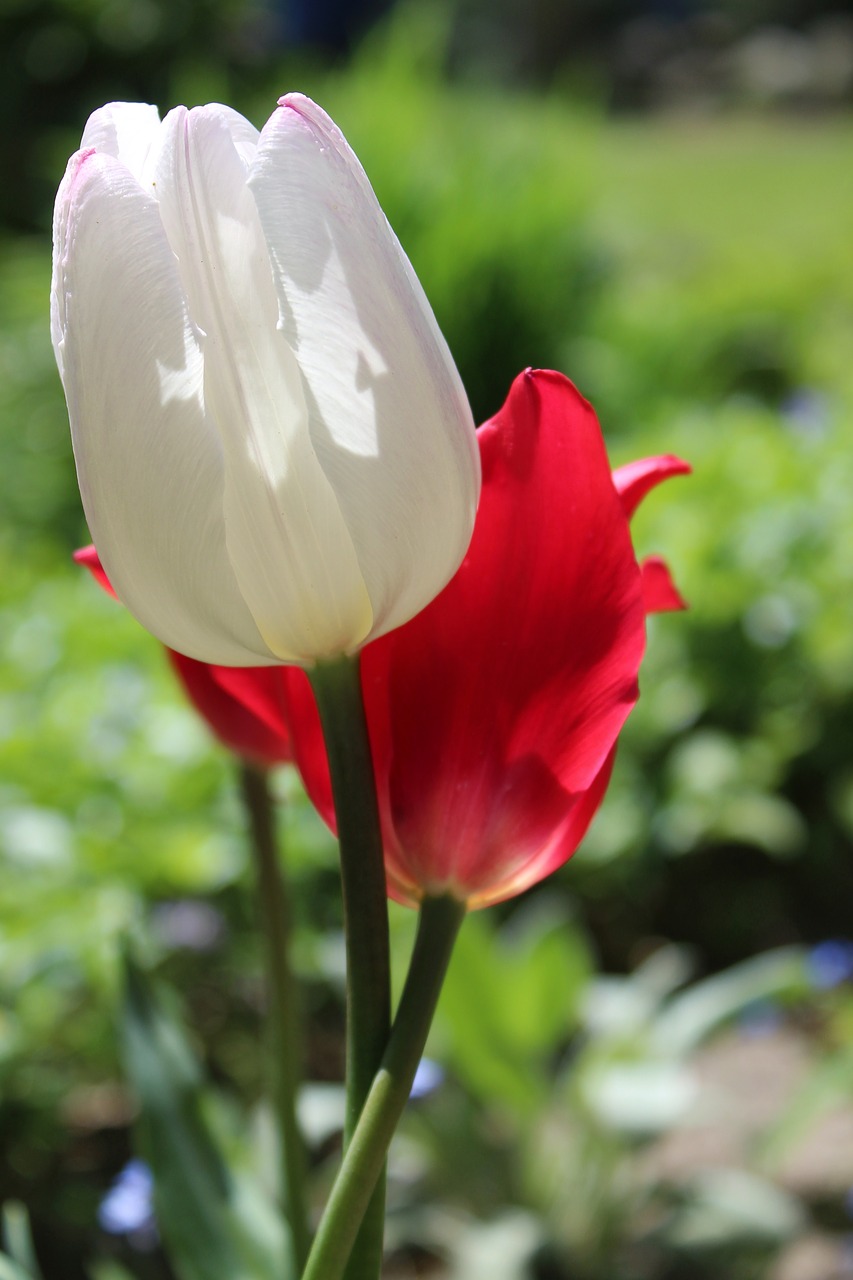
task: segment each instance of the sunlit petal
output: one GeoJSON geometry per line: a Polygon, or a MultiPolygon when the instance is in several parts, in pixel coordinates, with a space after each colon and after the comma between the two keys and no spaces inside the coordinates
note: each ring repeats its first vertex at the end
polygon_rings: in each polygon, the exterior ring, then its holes
{"type": "Polygon", "coordinates": [[[312,443],[339,501],[373,607],[373,636],[401,623],[435,595],[457,567],[470,538],[479,485],[479,466],[470,411],[458,374],[416,276],[384,216],[362,168],[338,129],[312,101],[290,94],[263,130],[250,180],[273,263],[282,333],[294,352],[303,377],[312,443]]]}
{"type": "Polygon", "coordinates": [[[89,525],[115,590],[142,623],[167,644],[191,655],[233,664],[272,661],[238,589],[226,550],[222,514],[224,486],[222,452],[215,429],[205,413],[202,356],[155,200],[142,189],[124,165],[110,156],[83,151],[72,158],[57,203],[53,293],[53,335],[67,398],[80,486],[89,525]]]}

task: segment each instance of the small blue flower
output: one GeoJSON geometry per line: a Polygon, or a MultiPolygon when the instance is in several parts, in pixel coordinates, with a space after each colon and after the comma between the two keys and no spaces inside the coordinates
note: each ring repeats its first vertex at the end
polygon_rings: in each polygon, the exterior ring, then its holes
{"type": "Polygon", "coordinates": [[[821,990],[829,990],[853,979],[853,941],[846,939],[830,939],[815,945],[811,950],[808,962],[810,976],[813,986],[821,990]]]}
{"type": "Polygon", "coordinates": [[[153,1205],[153,1176],[147,1164],[137,1159],[132,1159],[124,1166],[101,1201],[98,1211],[98,1222],[102,1229],[111,1235],[127,1235],[135,1246],[145,1251],[155,1246],[158,1238],[153,1205]]]}
{"type": "Polygon", "coordinates": [[[415,1100],[425,1097],[439,1087],[444,1079],[444,1070],[435,1062],[426,1058],[422,1058],[417,1069],[410,1093],[410,1099],[415,1100]]]}

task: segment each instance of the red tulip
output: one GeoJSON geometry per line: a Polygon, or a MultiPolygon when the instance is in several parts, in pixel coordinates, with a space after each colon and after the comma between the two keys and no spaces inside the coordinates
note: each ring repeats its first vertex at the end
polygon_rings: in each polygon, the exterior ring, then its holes
{"type": "MultiPolygon", "coordinates": [[[[291,740],[284,714],[283,693],[279,667],[241,668],[210,665],[185,656],[167,648],[166,652],[189,698],[219,740],[235,754],[255,764],[272,766],[292,759],[291,740]]],[[[116,595],[93,545],[75,552],[74,560],[85,566],[108,593],[116,595]]]]}
{"type": "MultiPolygon", "coordinates": [[[[504,408],[478,431],[484,486],[472,542],[464,562],[445,590],[411,621],[366,647],[362,655],[362,681],[378,788],[389,891],[399,901],[414,905],[424,896],[451,893],[475,909],[518,894],[552,872],[574,853],[604,795],[613,763],[617,736],[638,695],[637,675],[644,648],[646,612],[684,607],[662,559],[636,564],[627,521],[647,491],[666,477],[690,470],[674,457],[652,458],[611,473],[594,411],[566,378],[554,372],[528,371],[516,378],[504,408]]],[[[304,672],[283,670],[296,760],[314,802],[331,826],[334,821],[327,767],[316,710],[304,672]]]]}

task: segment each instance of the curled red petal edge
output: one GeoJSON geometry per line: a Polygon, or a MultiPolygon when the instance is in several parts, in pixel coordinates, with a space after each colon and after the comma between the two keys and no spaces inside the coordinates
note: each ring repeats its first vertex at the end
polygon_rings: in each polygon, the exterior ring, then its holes
{"type": "MultiPolygon", "coordinates": [[[[675,455],[669,454],[639,459],[614,470],[612,474],[613,483],[621,500],[626,517],[630,520],[640,504],[652,489],[667,479],[692,474],[691,465],[675,455]]],[[[689,607],[675,585],[670,569],[662,557],[654,555],[646,558],[640,563],[646,614],[684,610],[689,607]]]]}
{"type": "Polygon", "coordinates": [[[634,461],[614,470],[612,474],[613,484],[620,497],[626,517],[630,519],[641,502],[650,491],[665,480],[675,476],[692,474],[691,465],[673,454],[654,456],[634,461]]]}
{"type": "Polygon", "coordinates": [[[675,585],[669,568],[665,560],[659,556],[651,556],[644,559],[640,565],[642,578],[644,605],[647,614],[687,610],[687,604],[675,585]]]}

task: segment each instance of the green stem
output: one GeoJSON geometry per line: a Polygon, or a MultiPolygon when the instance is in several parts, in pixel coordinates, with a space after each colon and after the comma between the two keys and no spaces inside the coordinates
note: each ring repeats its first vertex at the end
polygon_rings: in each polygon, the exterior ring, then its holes
{"type": "Polygon", "coordinates": [[[294,1276],[300,1274],[308,1253],[310,1238],[306,1200],[306,1159],[304,1143],[297,1119],[296,1106],[302,1063],[301,1026],[297,986],[289,961],[290,929],[290,911],[284,878],[277,855],[273,801],[270,792],[266,771],[244,761],[241,768],[241,787],[250,825],[251,845],[255,864],[259,906],[266,946],[270,1007],[270,1031],[273,1095],[277,1121],[281,1176],[281,1196],[289,1228],[294,1276]]]}
{"type": "Polygon", "coordinates": [[[407,978],[385,1054],[362,1111],[319,1226],[302,1280],[340,1280],[374,1187],[381,1174],[390,1143],[411,1091],[412,1083],[422,1055],[457,933],[465,916],[465,906],[454,898],[426,898],[421,908],[418,931],[407,978]]]}
{"type": "MultiPolygon", "coordinates": [[[[348,1146],[387,1043],[390,1027],[390,969],[386,888],[381,828],[377,804],[375,780],[362,696],[358,658],[346,658],[318,664],[309,673],[321,720],[328,754],[339,837],[347,962],[347,1043],[344,1151],[348,1146]]],[[[384,1229],[384,1179],[377,1175],[373,1198],[352,1251],[345,1280],[377,1280],[381,1269],[384,1229]]]]}

